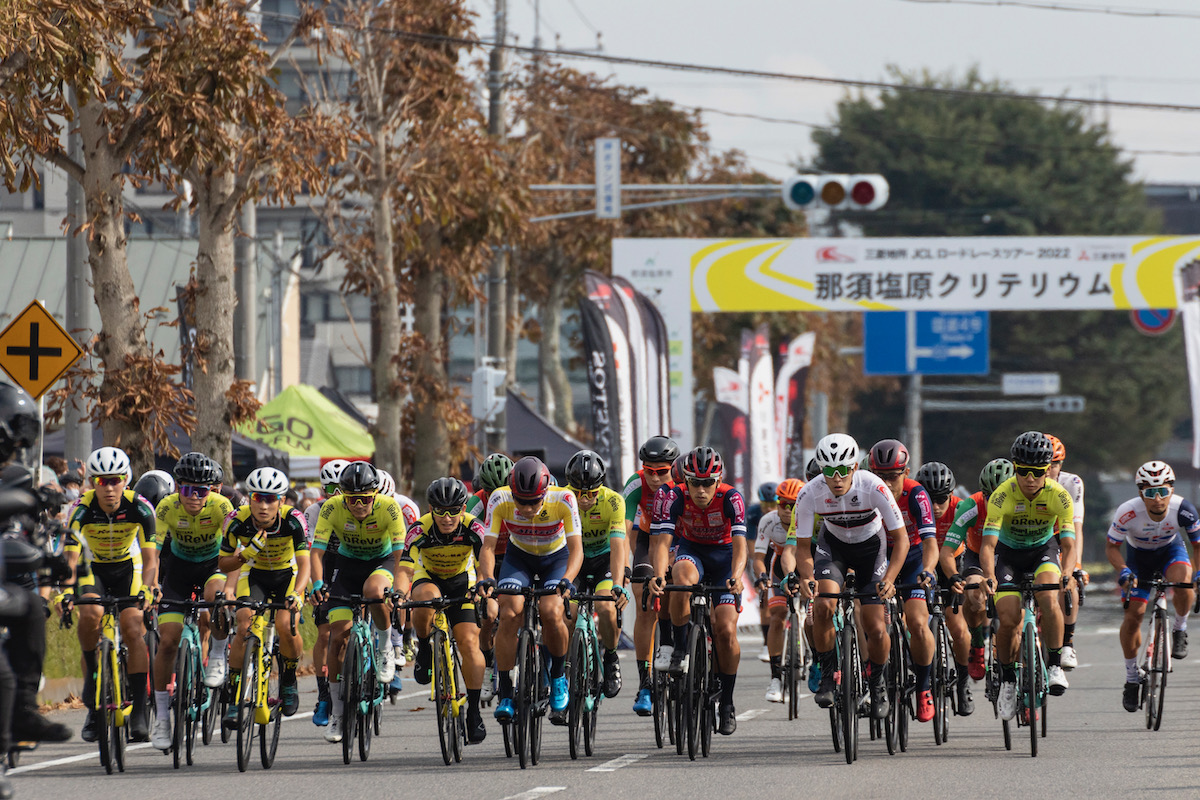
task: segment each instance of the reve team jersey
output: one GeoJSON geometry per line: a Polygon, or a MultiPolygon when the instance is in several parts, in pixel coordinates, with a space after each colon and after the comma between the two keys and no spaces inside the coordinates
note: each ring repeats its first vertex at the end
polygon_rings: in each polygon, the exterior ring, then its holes
{"type": "Polygon", "coordinates": [[[566,547],[566,536],[581,536],[581,523],[576,499],[573,493],[564,487],[552,487],[547,490],[541,509],[531,520],[518,515],[511,489],[503,486],[492,494],[489,500],[487,513],[489,521],[486,537],[499,539],[507,534],[509,545],[532,555],[548,555],[566,547]]]}
{"type": "Polygon", "coordinates": [[[963,544],[974,553],[978,553],[982,543],[982,533],[987,514],[987,501],[982,492],[977,492],[966,499],[960,500],[954,510],[954,520],[947,533],[943,545],[956,548],[956,556],[963,544]]]}
{"type": "MultiPolygon", "coordinates": [[[[601,486],[594,504],[587,510],[579,509],[585,557],[599,556],[611,552],[611,538],[625,539],[625,500],[621,494],[605,486],[601,486]]],[[[574,487],[567,487],[574,492],[574,487]]]]}
{"type": "Polygon", "coordinates": [[[1138,550],[1155,550],[1166,546],[1184,534],[1193,545],[1200,544],[1200,516],[1192,502],[1173,494],[1162,520],[1156,521],[1151,518],[1143,500],[1140,496],[1124,502],[1115,512],[1108,534],[1108,540],[1116,544],[1123,542],[1138,550]]]}
{"type": "Polygon", "coordinates": [[[405,549],[401,559],[401,565],[411,567],[416,574],[422,571],[430,576],[445,579],[465,573],[474,578],[474,570],[485,533],[482,523],[472,515],[465,514],[455,531],[448,535],[443,535],[437,529],[432,514],[426,514],[411,527],[415,535],[405,549]]]}
{"type": "Polygon", "coordinates": [[[876,536],[886,539],[886,531],[905,528],[905,521],[891,491],[878,476],[860,469],[855,469],[848,492],[836,498],[823,478],[808,482],[799,492],[789,531],[794,533],[797,539],[812,539],[818,519],[824,523],[830,535],[842,542],[850,544],[864,542],[876,536]]]}
{"type": "Polygon", "coordinates": [[[94,489],[82,494],[69,514],[68,527],[76,535],[67,541],[64,548],[66,552],[80,553],[84,543],[90,550],[92,563],[116,563],[134,559],[140,562],[140,548],[156,548],[156,512],[143,497],[130,489],[126,489],[121,496],[117,509],[110,515],[101,509],[94,489]]]}
{"type": "Polygon", "coordinates": [[[672,534],[682,539],[702,545],[721,545],[730,544],[734,536],[746,537],[745,506],[743,496],[729,484],[719,483],[713,498],[707,507],[701,509],[693,502],[689,493],[682,487],[676,486],[667,491],[660,508],[660,515],[654,519],[651,532],[657,534],[672,534]]]}
{"type": "Polygon", "coordinates": [[[325,501],[321,509],[313,543],[313,550],[323,551],[327,548],[331,534],[336,533],[339,540],[337,556],[372,561],[404,548],[406,530],[400,505],[390,496],[376,495],[370,513],[361,521],[355,518],[346,504],[344,495],[337,495],[325,501]]]}
{"type": "Polygon", "coordinates": [[[907,531],[911,551],[920,549],[922,540],[935,537],[937,530],[933,515],[933,507],[927,491],[917,481],[905,478],[903,482],[901,494],[897,502],[907,531]]]}
{"type": "Polygon", "coordinates": [[[1073,517],[1074,513],[1072,500],[1068,492],[1054,480],[1047,478],[1044,485],[1032,499],[1022,494],[1015,476],[1001,484],[989,498],[987,517],[983,532],[984,536],[999,536],[999,542],[1016,549],[1026,549],[1040,546],[1055,535],[1056,525],[1060,528],[1060,538],[1074,538],[1073,517]]]}
{"type": "MultiPolygon", "coordinates": [[[[288,505],[281,505],[274,527],[267,530],[267,543],[257,556],[247,562],[246,567],[264,570],[296,570],[296,553],[308,552],[310,545],[304,516],[296,509],[288,505]]],[[[234,511],[225,520],[224,535],[220,551],[221,555],[231,555],[237,552],[237,547],[246,545],[260,533],[251,515],[251,507],[247,504],[234,511]]]]}
{"type": "Polygon", "coordinates": [[[177,493],[169,495],[158,504],[156,511],[157,522],[161,532],[159,549],[177,558],[195,562],[203,562],[218,556],[222,539],[222,530],[225,518],[234,511],[230,501],[215,491],[210,491],[199,513],[193,516],[188,513],[177,493]]]}

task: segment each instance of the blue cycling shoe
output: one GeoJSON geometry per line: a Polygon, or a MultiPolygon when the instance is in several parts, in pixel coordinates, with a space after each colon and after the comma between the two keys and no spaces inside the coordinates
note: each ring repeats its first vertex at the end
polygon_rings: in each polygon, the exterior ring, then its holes
{"type": "Polygon", "coordinates": [[[403,687],[401,675],[397,672],[395,676],[389,684],[389,690],[393,692],[397,692],[401,691],[403,687]]]}
{"type": "Polygon", "coordinates": [[[815,695],[820,688],[821,672],[819,663],[813,663],[810,668],[807,683],[810,693],[815,695]]]}
{"type": "Polygon", "coordinates": [[[513,702],[511,698],[503,698],[494,710],[494,718],[501,723],[507,723],[511,721],[515,712],[513,702]]]}
{"type": "Polygon", "coordinates": [[[312,719],[314,724],[321,727],[327,726],[329,721],[330,701],[326,700],[318,700],[314,710],[312,719]]]}
{"type": "Polygon", "coordinates": [[[561,712],[566,710],[568,704],[569,694],[568,680],[565,675],[554,679],[551,682],[552,693],[551,700],[551,710],[555,712],[561,712]]]}
{"type": "Polygon", "coordinates": [[[637,715],[642,717],[651,716],[653,712],[653,707],[651,695],[649,688],[641,688],[638,693],[634,704],[633,705],[633,710],[637,715]]]}

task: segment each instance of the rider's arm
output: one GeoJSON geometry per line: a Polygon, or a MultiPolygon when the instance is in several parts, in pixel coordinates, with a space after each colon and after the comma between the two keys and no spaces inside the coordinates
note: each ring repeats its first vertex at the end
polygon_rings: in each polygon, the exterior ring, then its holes
{"type": "Polygon", "coordinates": [[[157,517],[155,509],[140,495],[136,495],[134,513],[139,521],[138,541],[141,551],[143,564],[142,571],[142,581],[145,586],[152,587],[157,586],[158,570],[157,517]]]}
{"type": "Polygon", "coordinates": [[[887,530],[887,534],[892,544],[892,552],[885,573],[884,580],[889,584],[894,586],[897,578],[904,565],[909,549],[907,529],[904,525],[897,528],[887,530]]]}
{"type": "Polygon", "coordinates": [[[1062,575],[1069,582],[1073,580],[1072,576],[1076,563],[1078,550],[1075,535],[1073,502],[1069,492],[1060,487],[1057,491],[1057,495],[1060,507],[1058,519],[1059,539],[1061,554],[1060,562],[1062,575]]]}
{"type": "Polygon", "coordinates": [[[621,587],[625,585],[624,579],[625,567],[628,562],[627,550],[625,501],[622,495],[616,492],[610,492],[596,501],[609,503],[609,533],[608,537],[610,552],[610,569],[615,587],[621,587]]]}
{"type": "Polygon", "coordinates": [[[996,587],[995,562],[995,550],[998,539],[998,533],[989,531],[985,528],[981,541],[979,556],[980,567],[988,586],[992,588],[996,587]]]}
{"type": "MultiPolygon", "coordinates": [[[[1106,539],[1106,556],[1111,566],[1119,573],[1126,567],[1126,563],[1121,551],[1121,544],[1110,539],[1106,539]]],[[[1192,559],[1195,560],[1194,554],[1192,559]]]]}

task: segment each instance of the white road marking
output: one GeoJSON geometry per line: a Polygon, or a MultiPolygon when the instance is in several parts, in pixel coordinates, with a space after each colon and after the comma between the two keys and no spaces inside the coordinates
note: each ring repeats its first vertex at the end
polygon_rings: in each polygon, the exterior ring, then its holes
{"type": "Polygon", "coordinates": [[[1120,632],[1120,628],[1109,628],[1100,628],[1096,629],[1095,634],[1102,635],[1107,635],[1116,634],[1120,632]]]}
{"type": "Polygon", "coordinates": [[[564,791],[567,787],[555,786],[544,786],[537,787],[525,792],[503,798],[503,800],[535,800],[542,797],[564,791]]]}
{"type": "Polygon", "coordinates": [[[748,721],[761,715],[767,713],[767,709],[753,709],[737,715],[736,716],[737,721],[748,721]]]}
{"type": "MultiPolygon", "coordinates": [[[[8,775],[13,775],[25,772],[43,769],[55,766],[92,759],[99,759],[98,749],[93,749],[91,752],[37,763],[8,770],[8,775]]],[[[151,743],[139,743],[126,746],[126,752],[142,749],[151,748],[151,743]]]]}
{"type": "Polygon", "coordinates": [[[630,765],[648,757],[648,754],[627,754],[586,770],[589,772],[612,772],[623,767],[630,765]]]}

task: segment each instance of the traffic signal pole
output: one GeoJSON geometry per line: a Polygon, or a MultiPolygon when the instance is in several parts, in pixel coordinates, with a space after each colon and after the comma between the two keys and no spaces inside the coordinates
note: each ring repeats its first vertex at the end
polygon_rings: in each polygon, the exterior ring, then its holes
{"type": "MultiPolygon", "coordinates": [[[[487,310],[488,366],[501,370],[505,369],[507,325],[506,304],[507,248],[502,245],[495,248],[488,273],[487,310]]],[[[496,0],[494,33],[496,46],[491,49],[489,56],[489,68],[487,81],[489,93],[488,133],[499,142],[504,142],[506,138],[504,83],[504,59],[507,22],[507,0],[496,0]]],[[[503,419],[498,414],[496,420],[484,420],[486,432],[486,448],[489,453],[504,451],[506,435],[503,419]]]]}

